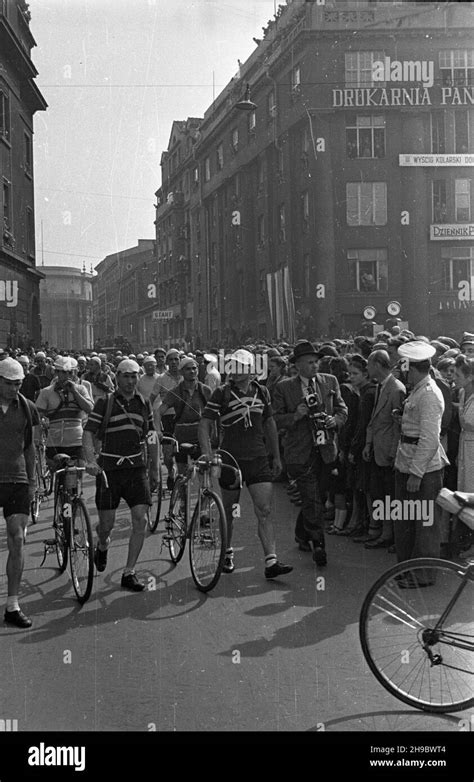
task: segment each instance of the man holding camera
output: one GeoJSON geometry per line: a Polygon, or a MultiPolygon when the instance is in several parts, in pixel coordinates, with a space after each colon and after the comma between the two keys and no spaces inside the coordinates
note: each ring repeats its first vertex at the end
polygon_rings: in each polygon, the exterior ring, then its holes
{"type": "Polygon", "coordinates": [[[77,361],[71,357],[58,356],[55,361],[54,367],[58,375],[49,386],[41,390],[36,401],[36,405],[40,415],[47,417],[49,421],[48,436],[46,446],[46,457],[50,466],[54,466],[53,460],[55,455],[59,453],[64,453],[77,460],[82,460],[82,449],[83,421],[93,409],[93,402],[86,388],[74,381],[74,374],[77,369],[77,361]]]}
{"type": "Polygon", "coordinates": [[[281,381],[274,389],[273,405],[278,429],[287,429],[284,447],[288,478],[295,480],[302,500],[302,506],[296,522],[295,537],[302,550],[313,551],[313,560],[319,567],[327,564],[324,535],[324,508],[323,495],[328,486],[331,471],[337,458],[336,431],[347,421],[348,409],[342,398],[338,382],[334,376],[317,372],[319,354],[309,341],[301,341],[295,346],[293,355],[290,359],[299,373],[295,377],[281,381]]]}

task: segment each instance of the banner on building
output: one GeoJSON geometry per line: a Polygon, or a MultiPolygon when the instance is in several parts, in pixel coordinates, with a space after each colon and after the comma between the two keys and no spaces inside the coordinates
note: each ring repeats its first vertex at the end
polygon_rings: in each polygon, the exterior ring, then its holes
{"type": "Polygon", "coordinates": [[[268,273],[266,277],[267,287],[267,293],[269,308],[272,324],[273,337],[277,339],[284,338],[290,342],[295,340],[295,314],[294,299],[289,270],[287,266],[272,273],[268,273]]]}

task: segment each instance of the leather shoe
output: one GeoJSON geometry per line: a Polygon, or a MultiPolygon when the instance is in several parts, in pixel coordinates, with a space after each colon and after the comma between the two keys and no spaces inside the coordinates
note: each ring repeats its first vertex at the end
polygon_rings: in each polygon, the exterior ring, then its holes
{"type": "Polygon", "coordinates": [[[20,610],[10,611],[5,610],[4,619],[5,622],[20,628],[29,628],[32,624],[32,620],[29,618],[20,610]]]}
{"type": "Polygon", "coordinates": [[[315,547],[313,553],[313,560],[317,566],[325,566],[327,563],[327,557],[326,552],[323,548],[319,547],[315,547]]]}
{"type": "Polygon", "coordinates": [[[378,538],[374,540],[368,540],[364,545],[365,549],[388,548],[392,545],[393,541],[389,539],[378,538]]]}
{"type": "Polygon", "coordinates": [[[126,575],[123,573],[121,580],[121,586],[132,591],[139,592],[145,590],[145,585],[143,582],[139,581],[135,573],[130,573],[126,575]]]}

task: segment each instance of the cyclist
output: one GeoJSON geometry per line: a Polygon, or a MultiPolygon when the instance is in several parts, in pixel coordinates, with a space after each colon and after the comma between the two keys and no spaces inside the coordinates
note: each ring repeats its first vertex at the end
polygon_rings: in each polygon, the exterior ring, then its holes
{"type": "MultiPolygon", "coordinates": [[[[222,448],[229,452],[237,462],[252,499],[255,513],[258,521],[258,533],[265,557],[265,578],[270,579],[291,572],[293,568],[282,563],[277,560],[274,526],[270,517],[273,487],[272,481],[281,471],[278,437],[268,390],[256,381],[255,360],[253,354],[242,348],[226,358],[226,366],[230,367],[229,382],[215,390],[203,412],[199,428],[199,440],[203,453],[210,455],[212,426],[218,420],[223,431],[222,448]],[[270,468],[267,446],[273,458],[273,468],[270,468]]],[[[235,569],[232,545],[233,511],[240,495],[240,489],[225,484],[224,469],[220,481],[228,528],[228,536],[224,572],[231,573],[235,569]]]]}
{"type": "Polygon", "coordinates": [[[46,456],[50,469],[54,469],[54,456],[59,453],[65,453],[82,464],[83,459],[82,450],[82,441],[83,421],[93,408],[93,402],[85,387],[75,382],[74,376],[77,369],[77,362],[73,357],[58,356],[54,364],[57,374],[51,385],[41,390],[36,402],[39,413],[48,419],[48,435],[46,443],[46,456]]]}
{"type": "MultiPolygon", "coordinates": [[[[179,443],[188,443],[199,445],[198,432],[198,426],[204,409],[211,395],[211,388],[197,380],[198,370],[198,365],[195,359],[191,357],[184,357],[179,364],[179,370],[184,377],[175,388],[167,392],[158,411],[158,418],[165,416],[171,407],[175,412],[174,418],[173,435],[179,443]]],[[[177,465],[178,473],[182,474],[185,470],[187,458],[178,451],[175,457],[177,465]]]]}
{"type": "MultiPolygon", "coordinates": [[[[160,425],[164,435],[172,436],[174,427],[174,416],[175,412],[172,407],[167,409],[165,415],[159,415],[157,407],[158,397],[163,402],[164,398],[168,392],[176,387],[182,379],[179,368],[181,358],[180,353],[177,349],[173,348],[166,353],[166,362],[169,368],[158,376],[149,398],[155,415],[155,429],[160,432],[160,425]]],[[[168,490],[171,491],[173,487],[175,474],[172,449],[165,445],[163,449],[163,460],[168,472],[167,483],[168,490]]]]}
{"type": "Polygon", "coordinates": [[[144,542],[147,520],[147,506],[151,505],[150,490],[154,491],[158,484],[158,457],[157,440],[150,403],[136,392],[140,366],[134,360],[124,359],[119,364],[116,371],[117,389],[113,394],[109,420],[103,421],[107,413],[107,399],[98,399],[84,429],[83,438],[87,472],[96,476],[96,491],[95,500],[99,515],[98,538],[94,559],[97,570],[102,573],[106,568],[108,552],[117,509],[123,497],[131,511],[131,531],[126,565],[122,575],[121,586],[132,591],[142,591],[146,585],[136,577],[135,567],[144,542]],[[98,461],[96,460],[93,436],[99,433],[104,421],[106,429],[101,435],[102,445],[98,461]],[[146,437],[148,445],[148,458],[143,447],[146,437]],[[107,475],[105,480],[102,471],[107,475]]]}
{"type": "Polygon", "coordinates": [[[32,426],[39,423],[39,417],[35,405],[18,393],[24,376],[21,364],[10,356],[0,362],[0,501],[6,522],[8,555],[6,569],[7,573],[8,591],[7,603],[4,618],[5,622],[20,628],[29,628],[32,624],[31,619],[26,616],[20,608],[18,598],[24,564],[24,551],[25,535],[31,502],[35,487],[35,454],[32,438],[32,426]]]}

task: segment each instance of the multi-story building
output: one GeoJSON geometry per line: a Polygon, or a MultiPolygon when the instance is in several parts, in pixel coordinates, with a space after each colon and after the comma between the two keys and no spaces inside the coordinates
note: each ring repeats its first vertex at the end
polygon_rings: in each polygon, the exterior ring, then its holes
{"type": "Polygon", "coordinates": [[[69,350],[91,350],[93,345],[92,290],[93,274],[86,272],[85,267],[81,270],[67,266],[42,266],[41,270],[45,277],[40,284],[41,306],[42,341],[50,347],[69,350]]]}
{"type": "Polygon", "coordinates": [[[139,240],[137,246],[106,256],[95,268],[96,274],[92,281],[94,336],[96,347],[110,347],[119,346],[123,343],[129,343],[134,350],[145,349],[153,344],[153,311],[156,307],[155,289],[156,277],[155,269],[156,261],[154,240],[139,240]]]}
{"type": "Polygon", "coordinates": [[[196,175],[194,163],[194,150],[199,137],[199,129],[202,119],[189,117],[187,121],[173,123],[168,148],[163,154],[161,160],[162,182],[161,188],[157,191],[156,220],[157,285],[156,314],[156,334],[158,341],[167,346],[177,344],[190,345],[194,340],[192,294],[191,265],[191,212],[190,207],[192,195],[196,188],[196,175]]]}
{"type": "Polygon", "coordinates": [[[384,0],[306,2],[294,0],[279,8],[252,54],[198,122],[198,132],[189,133],[188,122],[174,122],[168,151],[163,154],[163,175],[157,210],[158,283],[160,307],[178,312],[165,333],[172,341],[191,332],[197,343],[211,347],[255,338],[314,337],[337,331],[357,331],[369,307],[380,325],[393,313],[406,320],[417,333],[457,335],[474,327],[474,223],[471,209],[474,156],[474,12],[472,3],[389,2],[384,0]],[[249,84],[252,105],[247,100],[244,112],[235,107],[249,84]]]}
{"type": "Polygon", "coordinates": [[[33,173],[33,117],[35,112],[46,109],[47,105],[34,81],[37,73],[31,58],[31,50],[36,44],[29,27],[30,15],[27,3],[22,0],[1,0],[0,5],[0,174],[2,190],[2,228],[0,238],[0,345],[25,347],[31,344],[38,345],[40,341],[39,294],[40,272],[36,269],[35,256],[34,190],[33,173]]]}

